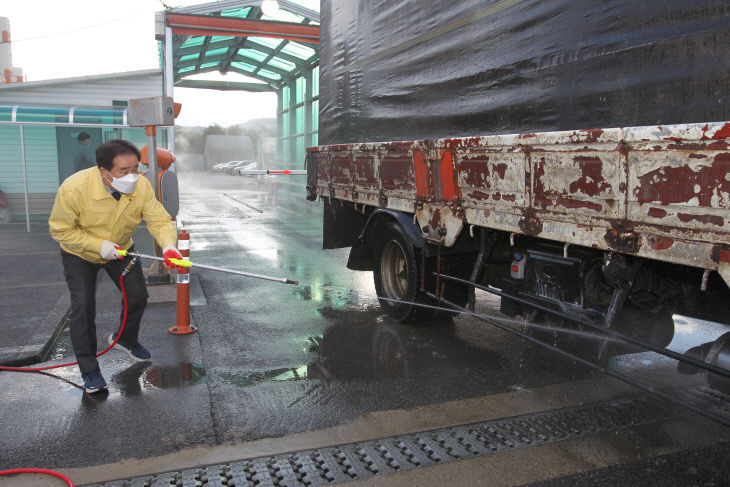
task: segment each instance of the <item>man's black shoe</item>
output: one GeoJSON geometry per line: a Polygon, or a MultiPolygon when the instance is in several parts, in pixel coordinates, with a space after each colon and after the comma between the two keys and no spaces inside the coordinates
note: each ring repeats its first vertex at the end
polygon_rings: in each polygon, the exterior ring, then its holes
{"type": "MultiPolygon", "coordinates": [[[[143,346],[138,342],[133,344],[129,344],[119,340],[114,346],[115,349],[121,350],[127,353],[132,358],[137,361],[149,361],[151,358],[151,353],[143,346]]],[[[111,334],[108,339],[108,343],[111,344],[115,341],[115,334],[111,334]]]]}
{"type": "Polygon", "coordinates": [[[84,386],[85,392],[90,393],[95,393],[103,391],[107,389],[107,385],[99,369],[98,368],[93,370],[86,373],[82,373],[82,377],[84,382],[84,386]]]}

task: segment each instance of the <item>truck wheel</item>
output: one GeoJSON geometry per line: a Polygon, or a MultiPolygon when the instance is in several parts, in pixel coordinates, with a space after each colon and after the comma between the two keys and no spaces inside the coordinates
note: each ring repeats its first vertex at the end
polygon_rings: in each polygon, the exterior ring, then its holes
{"type": "Polygon", "coordinates": [[[373,257],[374,283],[381,307],[392,317],[398,321],[406,321],[414,318],[417,312],[417,306],[413,304],[416,300],[418,293],[420,275],[414,247],[409,241],[401,227],[395,224],[390,224],[384,228],[375,244],[373,257]]]}

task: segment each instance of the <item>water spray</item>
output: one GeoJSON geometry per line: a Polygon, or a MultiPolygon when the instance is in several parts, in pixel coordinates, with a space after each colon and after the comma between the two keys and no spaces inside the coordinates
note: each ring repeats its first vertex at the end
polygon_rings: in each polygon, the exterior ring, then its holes
{"type": "Polygon", "coordinates": [[[244,170],[240,170],[237,172],[241,175],[306,175],[306,170],[291,170],[287,169],[279,170],[267,169],[269,170],[261,169],[248,169],[244,170]]]}

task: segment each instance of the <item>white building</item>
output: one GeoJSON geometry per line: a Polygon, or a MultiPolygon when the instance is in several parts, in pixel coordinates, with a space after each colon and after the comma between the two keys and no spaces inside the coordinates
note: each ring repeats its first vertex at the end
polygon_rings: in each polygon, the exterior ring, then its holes
{"type": "Polygon", "coordinates": [[[0,85],[0,105],[38,106],[53,107],[76,107],[110,109],[125,106],[128,99],[162,95],[162,74],[160,69],[147,70],[57,79],[0,85]]]}
{"type": "MultiPolygon", "coordinates": [[[[130,140],[139,147],[148,144],[143,128],[130,128],[126,126],[126,106],[129,99],[162,95],[162,74],[159,69],[19,83],[0,84],[0,189],[8,196],[7,221],[24,221],[27,214],[29,219],[39,221],[47,219],[60,183],[73,172],[73,156],[79,145],[77,138],[82,131],[91,135],[91,149],[106,141],[118,138],[130,140]]],[[[167,147],[167,130],[157,130],[158,146],[167,147]]]]}

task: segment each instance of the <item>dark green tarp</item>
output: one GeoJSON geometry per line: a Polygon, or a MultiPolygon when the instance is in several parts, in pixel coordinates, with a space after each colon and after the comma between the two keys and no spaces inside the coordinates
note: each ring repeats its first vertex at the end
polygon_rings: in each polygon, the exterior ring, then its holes
{"type": "Polygon", "coordinates": [[[616,0],[524,0],[436,2],[423,0],[321,0],[320,105],[319,144],[428,138],[717,121],[726,121],[730,116],[730,4],[725,0],[672,0],[656,1],[616,0]]]}

